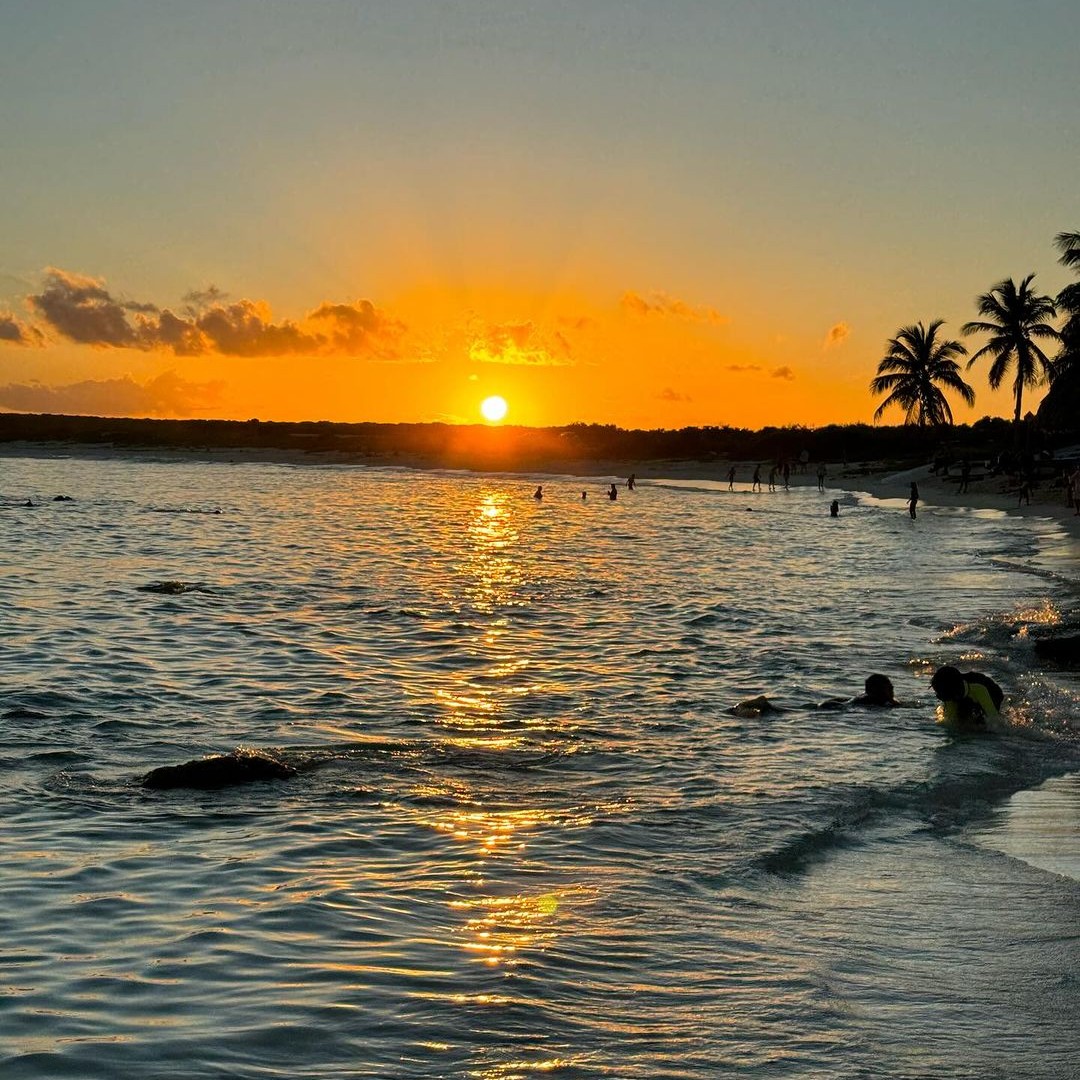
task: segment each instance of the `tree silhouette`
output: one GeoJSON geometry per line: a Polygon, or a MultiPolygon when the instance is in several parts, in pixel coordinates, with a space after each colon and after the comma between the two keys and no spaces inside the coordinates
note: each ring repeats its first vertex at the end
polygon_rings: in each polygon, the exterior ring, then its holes
{"type": "Polygon", "coordinates": [[[974,404],[975,394],[971,386],[964,381],[955,358],[966,355],[967,350],[958,340],[938,338],[938,331],[944,320],[937,319],[925,327],[922,322],[901,328],[887,343],[887,353],[878,363],[877,376],[871,381],[870,389],[873,394],[889,394],[874,413],[874,419],[878,420],[889,406],[898,405],[906,410],[905,422],[923,427],[927,425],[953,424],[952,413],[944,392],[939,386],[955,391],[969,406],[974,404]]]}
{"type": "MultiPolygon", "coordinates": [[[[1080,367],[1080,280],[1063,287],[1057,298],[1058,309],[1066,318],[1060,332],[1062,346],[1055,363],[1055,378],[1066,371],[1077,371],[1080,367]]],[[[1060,253],[1059,262],[1064,266],[1080,270],[1080,232],[1061,232],[1054,241],[1060,253]]]]}
{"type": "Polygon", "coordinates": [[[1053,374],[1054,366],[1038,345],[1037,340],[1059,340],[1059,333],[1048,321],[1056,316],[1056,308],[1052,297],[1035,293],[1031,286],[1035,274],[1030,274],[1017,286],[1012,279],[1004,279],[976,299],[977,310],[985,319],[966,322],[962,328],[964,334],[986,333],[990,335],[988,342],[968,359],[968,369],[984,355],[994,357],[987,377],[990,387],[997,390],[1011,368],[1015,367],[1013,390],[1015,398],[1014,422],[1018,425],[1022,414],[1022,398],[1025,387],[1034,387],[1042,384],[1053,374]]]}

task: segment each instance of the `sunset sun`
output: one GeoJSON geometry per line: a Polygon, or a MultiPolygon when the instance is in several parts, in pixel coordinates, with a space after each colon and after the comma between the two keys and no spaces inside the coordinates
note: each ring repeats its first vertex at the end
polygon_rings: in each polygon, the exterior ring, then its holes
{"type": "Polygon", "coordinates": [[[497,423],[503,420],[507,414],[508,410],[508,405],[505,399],[500,396],[490,396],[482,401],[480,405],[480,411],[484,418],[490,423],[497,423]]]}

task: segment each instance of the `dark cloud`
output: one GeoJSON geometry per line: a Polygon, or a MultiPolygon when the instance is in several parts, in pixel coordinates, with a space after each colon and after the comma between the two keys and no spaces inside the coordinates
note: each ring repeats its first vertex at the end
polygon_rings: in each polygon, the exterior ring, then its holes
{"type": "Polygon", "coordinates": [[[144,384],[138,383],[129,376],[117,379],[93,380],[53,387],[35,383],[0,386],[0,407],[16,411],[85,415],[126,416],[190,416],[211,412],[218,406],[224,384],[220,382],[194,383],[184,380],[173,371],[168,371],[144,384]]]}
{"type": "Polygon", "coordinates": [[[43,339],[41,332],[35,327],[29,325],[17,319],[12,314],[0,312],[0,341],[23,346],[40,345],[43,339]]]}
{"type": "Polygon", "coordinates": [[[29,297],[29,304],[52,328],[68,339],[79,343],[99,346],[147,348],[142,332],[143,315],[158,310],[151,305],[124,302],[112,296],[101,281],[55,268],[47,268],[44,275],[45,282],[42,291],[29,297]],[[129,312],[135,315],[135,325],[129,319],[129,312]]]}
{"type": "Polygon", "coordinates": [[[166,348],[181,356],[219,355],[242,357],[274,357],[298,355],[373,355],[383,358],[393,355],[394,342],[405,329],[403,324],[379,311],[370,301],[360,300],[353,304],[324,303],[309,314],[304,324],[286,320],[275,322],[267,304],[245,298],[226,304],[226,294],[213,285],[185,294],[179,313],[150,304],[120,299],[107,290],[104,281],[48,267],[41,291],[29,297],[30,306],[51,330],[71,341],[92,346],[146,350],[166,348]]]}
{"type": "Polygon", "coordinates": [[[360,300],[353,304],[323,304],[308,315],[310,320],[317,320],[328,328],[328,332],[334,351],[361,353],[371,352],[383,354],[387,348],[405,329],[404,324],[382,313],[369,300],[360,300]]]}
{"type": "Polygon", "coordinates": [[[771,371],[771,377],[790,381],[795,379],[795,373],[790,367],[785,365],[776,368],[771,371]]]}
{"type": "Polygon", "coordinates": [[[736,372],[751,372],[762,371],[763,369],[761,365],[753,364],[731,364],[725,366],[725,370],[736,372]]]}

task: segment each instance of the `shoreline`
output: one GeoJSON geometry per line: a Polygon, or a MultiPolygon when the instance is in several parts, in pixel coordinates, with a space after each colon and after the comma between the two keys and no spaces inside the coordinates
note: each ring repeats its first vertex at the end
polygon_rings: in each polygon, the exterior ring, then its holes
{"type": "MultiPolygon", "coordinates": [[[[413,455],[365,455],[350,452],[218,447],[150,447],[20,441],[0,444],[0,461],[7,457],[77,458],[100,460],[123,458],[165,462],[259,463],[292,466],[342,466],[505,475],[595,477],[624,479],[633,472],[638,480],[706,480],[723,484],[732,465],[737,469],[736,484],[747,485],[757,461],[623,460],[606,459],[536,460],[508,468],[505,462],[438,461],[413,455]]],[[[997,510],[1016,516],[1053,520],[1077,546],[1076,554],[1080,557],[1080,516],[1065,504],[1064,491],[1036,488],[1029,504],[1018,505],[1016,493],[1004,490],[1005,479],[1001,476],[970,481],[968,493],[959,494],[957,478],[933,474],[929,463],[892,472],[880,462],[867,461],[856,464],[826,463],[826,489],[864,493],[878,499],[894,499],[906,503],[911,482],[919,484],[920,504],[929,507],[963,507],[975,510],[997,510]]],[[[816,487],[817,462],[809,464],[805,472],[792,472],[790,487],[816,487]]]]}

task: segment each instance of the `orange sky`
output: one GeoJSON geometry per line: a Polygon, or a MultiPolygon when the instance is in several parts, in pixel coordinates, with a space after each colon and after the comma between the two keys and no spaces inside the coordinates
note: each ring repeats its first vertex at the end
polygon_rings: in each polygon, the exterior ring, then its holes
{"type": "MultiPolygon", "coordinates": [[[[952,5],[732,4],[625,5],[405,4],[234,4],[189,0],[184,4],[18,5],[7,15],[0,50],[8,109],[0,111],[5,197],[0,204],[0,409],[141,416],[475,422],[484,396],[504,395],[510,423],[543,426],[583,421],[651,428],[870,421],[877,403],[867,391],[888,338],[904,325],[943,317],[949,336],[975,315],[974,298],[1002,279],[1038,272],[1037,288],[1054,294],[1071,278],[1056,262],[1052,236],[1075,228],[1075,13],[1067,3],[1044,5],[1037,21],[1010,0],[959,0],[952,5]]],[[[954,402],[957,421],[1012,413],[1009,387],[990,393],[982,365],[968,376],[978,395],[974,410],[954,402]]]]}

